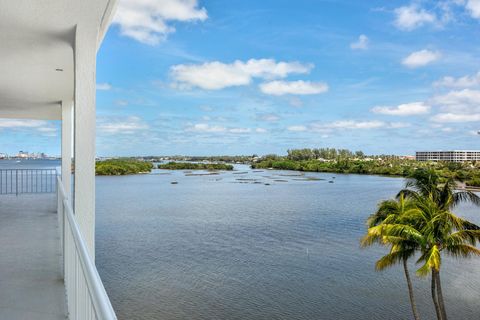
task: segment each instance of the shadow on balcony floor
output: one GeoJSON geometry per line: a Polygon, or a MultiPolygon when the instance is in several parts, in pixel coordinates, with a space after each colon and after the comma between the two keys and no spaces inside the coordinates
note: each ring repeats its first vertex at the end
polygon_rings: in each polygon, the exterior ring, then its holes
{"type": "Polygon", "coordinates": [[[0,195],[0,319],[16,320],[21,319],[34,319],[38,320],[49,319],[66,319],[65,293],[60,266],[60,258],[61,258],[56,210],[56,194],[36,194],[15,196],[7,195],[0,195]]]}

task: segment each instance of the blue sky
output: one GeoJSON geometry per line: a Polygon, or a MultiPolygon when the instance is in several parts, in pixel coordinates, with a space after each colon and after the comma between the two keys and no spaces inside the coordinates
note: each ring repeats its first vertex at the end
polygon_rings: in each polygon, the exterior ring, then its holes
{"type": "MultiPolygon", "coordinates": [[[[120,0],[116,17],[98,53],[97,68],[97,150],[98,156],[127,155],[164,155],[183,154],[196,155],[285,153],[288,148],[315,147],[334,147],[361,150],[373,154],[412,154],[419,149],[479,149],[480,137],[476,133],[480,126],[480,0],[410,1],[374,1],[268,0],[264,1],[176,0],[120,0]]],[[[52,154],[59,154],[58,123],[0,121],[0,152],[15,153],[19,150],[42,151],[52,154]]]]}

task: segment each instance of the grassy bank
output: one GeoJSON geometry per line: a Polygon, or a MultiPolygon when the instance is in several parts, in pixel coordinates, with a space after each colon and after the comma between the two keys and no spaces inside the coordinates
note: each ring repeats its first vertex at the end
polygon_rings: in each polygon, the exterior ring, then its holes
{"type": "Polygon", "coordinates": [[[167,162],[169,163],[157,165],[159,169],[176,170],[225,170],[229,171],[233,170],[233,166],[229,164],[217,163],[204,163],[184,162],[167,162]]]}
{"type": "Polygon", "coordinates": [[[143,173],[147,173],[151,171],[154,166],[149,162],[140,161],[131,159],[111,159],[113,160],[96,161],[96,174],[99,175],[111,176],[112,175],[126,175],[143,173]]]}
{"type": "Polygon", "coordinates": [[[286,157],[271,157],[262,159],[256,163],[252,163],[251,167],[255,169],[266,169],[291,170],[313,172],[347,173],[362,174],[370,174],[391,176],[408,177],[417,169],[434,169],[437,174],[443,178],[452,178],[458,181],[464,182],[469,186],[480,186],[480,164],[468,163],[427,162],[420,162],[412,160],[392,159],[343,159],[321,160],[314,159],[302,160],[293,160],[286,157]]]}

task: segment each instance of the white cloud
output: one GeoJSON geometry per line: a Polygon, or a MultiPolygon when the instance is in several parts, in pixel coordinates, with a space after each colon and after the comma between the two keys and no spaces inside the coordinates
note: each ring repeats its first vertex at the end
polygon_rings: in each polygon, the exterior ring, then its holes
{"type": "Polygon", "coordinates": [[[474,114],[466,114],[444,113],[439,113],[431,118],[432,121],[437,122],[443,123],[464,122],[479,122],[480,120],[480,113],[474,114]]]}
{"type": "Polygon", "coordinates": [[[441,106],[443,111],[457,113],[468,113],[473,112],[477,109],[480,113],[480,90],[464,89],[462,90],[454,90],[442,95],[434,96],[432,99],[433,103],[441,106]]]}
{"type": "MultiPolygon", "coordinates": [[[[339,120],[341,121],[336,121],[325,125],[322,127],[326,128],[337,129],[371,129],[385,127],[386,123],[385,122],[373,120],[374,121],[364,121],[344,120],[339,120]]],[[[320,125],[319,128],[321,127],[320,125]]]]}
{"type": "Polygon", "coordinates": [[[296,81],[273,81],[260,84],[260,89],[263,93],[271,95],[283,95],[287,94],[306,95],[318,94],[322,93],[327,92],[329,88],[326,83],[318,82],[313,82],[307,81],[300,80],[296,81]]]}
{"type": "MultiPolygon", "coordinates": [[[[225,133],[240,134],[244,134],[252,132],[253,130],[251,128],[247,128],[239,127],[229,128],[222,126],[214,125],[210,125],[206,123],[199,123],[188,126],[184,130],[188,132],[207,133],[225,133]]],[[[258,133],[264,133],[268,131],[262,128],[257,128],[253,131],[258,133]]]]}
{"type": "Polygon", "coordinates": [[[411,125],[410,123],[400,122],[391,122],[387,124],[386,127],[392,129],[396,129],[410,127],[411,125]]]}
{"type": "Polygon", "coordinates": [[[475,18],[480,19],[480,0],[468,0],[466,4],[466,8],[469,12],[472,17],[475,18]]]}
{"type": "Polygon", "coordinates": [[[302,125],[296,125],[294,126],[290,126],[286,129],[289,131],[298,132],[306,131],[307,129],[307,127],[302,125]]]}
{"type": "Polygon", "coordinates": [[[53,137],[57,136],[57,128],[55,127],[39,127],[37,130],[44,136],[53,137]]]}
{"type": "Polygon", "coordinates": [[[313,123],[309,125],[295,125],[287,127],[287,131],[298,132],[304,132],[306,131],[323,133],[323,137],[328,137],[330,133],[339,130],[357,130],[384,129],[397,129],[409,127],[412,124],[403,122],[387,122],[375,120],[365,120],[361,121],[353,120],[337,120],[339,121],[327,122],[319,122],[313,123]]]}
{"type": "Polygon", "coordinates": [[[197,65],[192,64],[188,65],[183,64],[172,66],[170,70],[171,75],[178,87],[187,86],[193,86],[208,90],[219,90],[227,87],[247,85],[251,82],[253,78],[271,79],[278,78],[283,78],[291,74],[304,74],[309,72],[314,66],[311,64],[302,64],[298,62],[277,62],[272,59],[251,59],[245,62],[237,60],[230,64],[226,64],[218,61],[208,62],[203,64],[197,65]]]}
{"type": "Polygon", "coordinates": [[[449,127],[446,127],[439,129],[443,132],[448,132],[446,133],[457,131],[453,128],[449,127]]]}
{"type": "Polygon", "coordinates": [[[368,49],[369,39],[366,35],[362,34],[363,35],[360,35],[357,41],[353,42],[350,44],[350,48],[354,50],[364,50],[368,49]]]}
{"type": "Polygon", "coordinates": [[[196,132],[211,133],[223,132],[226,131],[226,128],[222,126],[211,126],[208,124],[202,123],[198,123],[186,128],[186,131],[196,132]]]}
{"type": "Polygon", "coordinates": [[[410,68],[415,68],[427,65],[439,59],[441,55],[440,54],[439,52],[436,52],[424,49],[424,50],[417,51],[410,54],[410,55],[403,59],[402,64],[410,68]]]}
{"type": "Polygon", "coordinates": [[[382,106],[378,106],[371,109],[373,113],[388,115],[399,116],[404,116],[417,115],[426,114],[430,112],[431,107],[427,105],[423,102],[411,102],[413,103],[401,104],[395,107],[382,106]]]}
{"type": "Polygon", "coordinates": [[[327,133],[331,132],[335,130],[364,130],[385,128],[388,129],[395,129],[404,128],[410,126],[410,123],[396,122],[387,122],[375,120],[366,120],[362,121],[352,120],[339,120],[334,122],[326,123],[315,123],[311,125],[310,130],[318,132],[327,133]]]}
{"type": "Polygon", "coordinates": [[[413,4],[414,5],[400,7],[395,9],[396,18],[394,22],[395,26],[399,29],[406,31],[410,31],[422,26],[426,24],[432,24],[436,22],[436,15],[425,10],[413,4]]]}
{"type": "Polygon", "coordinates": [[[477,73],[477,74],[469,76],[469,75],[457,78],[456,78],[449,76],[444,77],[441,79],[432,84],[436,87],[440,87],[463,88],[468,88],[473,87],[480,86],[480,72],[477,73]]]}
{"type": "Polygon", "coordinates": [[[198,0],[120,0],[112,23],[119,25],[121,34],[134,39],[140,42],[151,45],[156,45],[166,38],[168,34],[174,32],[175,28],[168,23],[175,21],[189,22],[194,21],[205,21],[208,17],[207,12],[205,8],[198,8],[198,0]]]}
{"type": "Polygon", "coordinates": [[[3,128],[40,128],[48,125],[49,124],[45,121],[41,120],[29,120],[9,119],[0,119],[0,129],[3,128]]]}
{"type": "Polygon", "coordinates": [[[454,90],[444,94],[432,97],[431,102],[439,108],[441,111],[430,119],[435,122],[445,123],[450,122],[476,122],[480,121],[480,90],[464,89],[462,90],[454,90]]]}
{"type": "Polygon", "coordinates": [[[98,83],[97,82],[96,87],[97,90],[106,91],[110,90],[112,88],[111,84],[107,83],[98,83]]]}
{"type": "Polygon", "coordinates": [[[141,130],[145,130],[149,128],[147,124],[142,121],[139,117],[134,116],[130,116],[125,118],[124,117],[118,118],[99,118],[97,125],[98,131],[108,134],[132,134],[141,130]]]}
{"type": "Polygon", "coordinates": [[[51,137],[57,135],[57,127],[54,126],[52,122],[41,120],[35,120],[13,119],[0,119],[0,132],[2,129],[9,130],[33,130],[42,135],[51,137]]]}
{"type": "Polygon", "coordinates": [[[57,128],[53,127],[42,127],[38,128],[38,131],[46,133],[53,133],[57,132],[57,128]]]}
{"type": "Polygon", "coordinates": [[[247,133],[251,132],[251,129],[249,128],[232,128],[228,130],[229,132],[234,133],[241,133],[239,134],[247,133]]]}

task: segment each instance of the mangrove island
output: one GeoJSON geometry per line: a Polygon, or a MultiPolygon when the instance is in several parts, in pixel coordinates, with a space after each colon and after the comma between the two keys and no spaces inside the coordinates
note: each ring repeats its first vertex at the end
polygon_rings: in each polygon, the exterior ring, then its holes
{"type": "Polygon", "coordinates": [[[97,161],[95,167],[96,171],[96,175],[103,175],[107,176],[116,175],[127,175],[145,173],[149,173],[153,168],[153,164],[149,162],[142,161],[133,159],[108,159],[110,160],[97,161]]]}
{"type": "Polygon", "coordinates": [[[201,170],[218,171],[220,170],[229,171],[233,170],[233,165],[222,163],[206,163],[184,162],[169,162],[167,163],[158,165],[158,169],[175,170],[201,170]]]}

